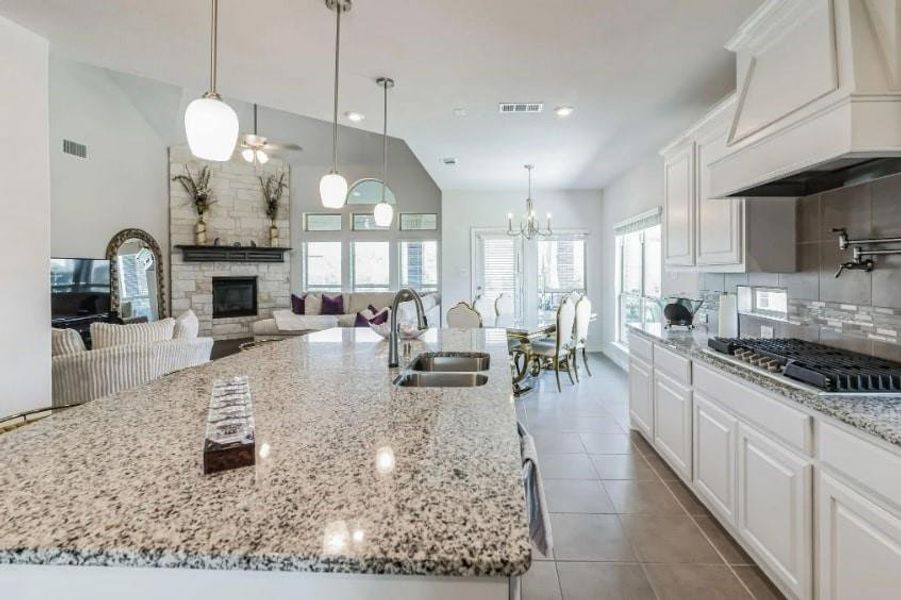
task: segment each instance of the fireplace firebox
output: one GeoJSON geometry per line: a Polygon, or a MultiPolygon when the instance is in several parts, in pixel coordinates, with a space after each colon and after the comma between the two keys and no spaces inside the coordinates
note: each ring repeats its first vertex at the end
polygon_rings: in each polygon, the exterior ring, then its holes
{"type": "Polygon", "coordinates": [[[212,282],[213,310],[213,318],[223,318],[249,316],[257,316],[257,277],[213,277],[212,282]]]}

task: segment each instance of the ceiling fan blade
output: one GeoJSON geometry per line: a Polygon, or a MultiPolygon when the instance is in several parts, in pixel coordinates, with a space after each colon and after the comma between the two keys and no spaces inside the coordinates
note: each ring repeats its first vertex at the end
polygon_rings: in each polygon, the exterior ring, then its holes
{"type": "Polygon", "coordinates": [[[267,150],[278,151],[301,151],[304,149],[302,147],[296,144],[290,143],[271,143],[266,143],[265,147],[267,150]]]}

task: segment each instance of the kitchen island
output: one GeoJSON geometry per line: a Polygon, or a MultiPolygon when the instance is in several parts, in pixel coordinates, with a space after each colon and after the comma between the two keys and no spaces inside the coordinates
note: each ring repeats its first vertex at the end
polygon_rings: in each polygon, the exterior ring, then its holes
{"type": "Polygon", "coordinates": [[[236,598],[326,597],[331,598],[508,598],[508,586],[530,567],[530,549],[506,339],[503,330],[430,330],[413,345],[412,357],[424,351],[487,352],[491,357],[487,384],[470,388],[413,388],[393,385],[398,369],[387,369],[388,344],[369,329],[342,328],[269,344],[79,407],[0,437],[3,468],[0,472],[0,588],[18,599],[66,597],[72,599],[191,597],[236,598]],[[204,476],[202,446],[212,380],[247,375],[253,397],[257,465],[204,476]]]}

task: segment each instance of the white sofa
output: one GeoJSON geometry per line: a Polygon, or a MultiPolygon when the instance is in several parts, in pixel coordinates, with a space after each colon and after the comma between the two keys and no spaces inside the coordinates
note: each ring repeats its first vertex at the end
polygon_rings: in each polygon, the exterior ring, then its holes
{"type": "MultiPolygon", "coordinates": [[[[371,305],[379,309],[390,306],[394,299],[396,292],[343,292],[345,314],[330,316],[316,314],[294,315],[291,320],[296,324],[291,330],[280,329],[275,318],[264,319],[254,323],[252,327],[255,340],[267,340],[282,339],[333,327],[354,327],[358,313],[364,311],[371,305]]],[[[422,295],[423,306],[430,326],[439,326],[441,317],[440,294],[435,292],[422,295]]],[[[398,318],[402,321],[413,321],[415,317],[415,306],[411,300],[400,305],[398,318]]],[[[310,292],[307,296],[313,296],[313,301],[307,300],[307,306],[319,307],[321,294],[310,292]]],[[[287,308],[283,313],[290,313],[287,308]]]]}
{"type": "Polygon", "coordinates": [[[173,323],[156,322],[152,324],[115,326],[103,325],[108,330],[98,333],[92,325],[92,335],[96,340],[99,333],[113,338],[107,346],[87,351],[80,340],[67,336],[65,331],[54,330],[54,338],[67,339],[66,343],[54,344],[54,355],[52,359],[52,406],[62,406],[83,403],[143,384],[173,372],[209,362],[213,345],[213,338],[197,337],[196,318],[191,312],[189,316],[194,323],[182,330],[173,327],[173,323]],[[142,341],[140,336],[147,335],[140,328],[153,328],[160,324],[168,339],[149,339],[142,341]],[[122,330],[109,330],[118,327],[122,330]]]}

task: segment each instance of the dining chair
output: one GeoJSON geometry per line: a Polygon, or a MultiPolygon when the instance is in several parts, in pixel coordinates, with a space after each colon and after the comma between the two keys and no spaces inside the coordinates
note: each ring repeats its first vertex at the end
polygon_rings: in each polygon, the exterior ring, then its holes
{"type": "Polygon", "coordinates": [[[479,314],[482,320],[483,327],[489,327],[493,326],[496,320],[495,317],[494,308],[490,299],[480,295],[473,301],[473,307],[479,314]]]}
{"type": "Polygon", "coordinates": [[[576,352],[581,349],[584,364],[589,377],[592,377],[587,359],[587,342],[589,323],[591,315],[591,302],[587,296],[581,296],[575,304],[575,311],[574,336],[572,347],[572,362],[576,380],[579,381],[576,352]]]}
{"type": "Polygon", "coordinates": [[[565,365],[568,374],[572,383],[576,384],[570,369],[570,358],[572,354],[572,345],[575,316],[575,306],[569,297],[564,297],[558,309],[556,319],[556,338],[548,341],[536,341],[530,344],[530,361],[535,359],[548,361],[554,367],[558,392],[562,391],[559,373],[561,365],[565,365]]]}
{"type": "Polygon", "coordinates": [[[448,328],[474,329],[482,328],[482,320],[479,313],[468,304],[461,301],[447,311],[446,320],[448,328]]]}

